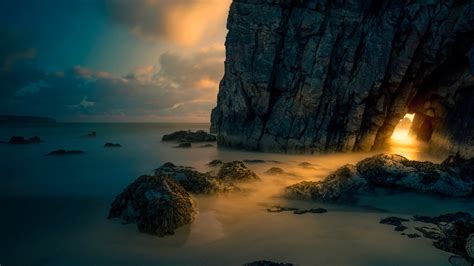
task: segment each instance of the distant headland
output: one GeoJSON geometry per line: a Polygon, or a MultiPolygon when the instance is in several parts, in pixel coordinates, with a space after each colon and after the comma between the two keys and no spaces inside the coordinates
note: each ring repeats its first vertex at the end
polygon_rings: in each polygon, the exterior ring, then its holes
{"type": "Polygon", "coordinates": [[[13,123],[56,123],[56,120],[52,118],[46,117],[28,116],[8,115],[0,115],[0,124],[13,123]]]}

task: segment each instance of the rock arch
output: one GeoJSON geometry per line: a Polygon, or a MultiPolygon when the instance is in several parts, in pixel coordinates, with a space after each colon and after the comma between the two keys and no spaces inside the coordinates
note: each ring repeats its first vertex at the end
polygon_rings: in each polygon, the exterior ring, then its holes
{"type": "Polygon", "coordinates": [[[435,147],[473,156],[474,120],[472,114],[474,79],[474,0],[450,1],[435,0],[423,1],[381,0],[347,1],[331,0],[234,0],[230,10],[227,27],[225,74],[220,86],[217,105],[211,116],[211,130],[217,132],[219,145],[266,151],[309,153],[317,152],[371,150],[383,146],[398,122],[407,112],[417,114],[412,132],[421,137],[426,127],[431,127],[431,133],[424,137],[435,147]]]}

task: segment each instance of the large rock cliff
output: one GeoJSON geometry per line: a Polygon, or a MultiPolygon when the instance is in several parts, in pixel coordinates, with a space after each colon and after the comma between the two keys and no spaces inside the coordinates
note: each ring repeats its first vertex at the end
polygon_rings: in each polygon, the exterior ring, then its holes
{"type": "Polygon", "coordinates": [[[457,1],[421,0],[234,0],[230,10],[227,27],[225,74],[220,86],[217,108],[213,109],[211,130],[217,133],[219,145],[266,151],[309,153],[318,152],[368,150],[381,147],[391,135],[395,126],[406,113],[416,113],[413,132],[438,148],[473,155],[474,113],[474,0],[457,1]]]}

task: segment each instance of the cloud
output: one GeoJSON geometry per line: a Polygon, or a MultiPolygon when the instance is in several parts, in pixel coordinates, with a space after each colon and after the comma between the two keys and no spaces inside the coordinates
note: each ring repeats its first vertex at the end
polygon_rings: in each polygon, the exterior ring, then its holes
{"type": "Polygon", "coordinates": [[[230,0],[137,0],[133,1],[119,0],[104,0],[104,7],[103,9],[110,20],[126,27],[131,30],[134,35],[146,40],[155,41],[161,38],[185,46],[190,46],[195,45],[204,40],[217,39],[222,40],[225,33],[225,22],[230,4],[230,0]]]}
{"type": "Polygon", "coordinates": [[[21,34],[16,33],[10,30],[0,28],[0,71],[7,71],[11,69],[17,62],[24,60],[30,60],[36,58],[37,50],[33,47],[28,46],[31,42],[28,38],[21,34]]]}
{"type": "Polygon", "coordinates": [[[210,112],[215,103],[219,82],[223,74],[224,51],[219,47],[215,47],[187,55],[172,53],[165,53],[160,56],[157,64],[137,67],[125,76],[117,76],[108,72],[95,70],[81,66],[77,66],[65,70],[50,73],[34,67],[30,64],[18,64],[8,72],[0,71],[0,84],[10,89],[0,94],[0,113],[53,116],[61,120],[76,121],[80,120],[89,121],[196,121],[205,122],[209,121],[210,112]]]}

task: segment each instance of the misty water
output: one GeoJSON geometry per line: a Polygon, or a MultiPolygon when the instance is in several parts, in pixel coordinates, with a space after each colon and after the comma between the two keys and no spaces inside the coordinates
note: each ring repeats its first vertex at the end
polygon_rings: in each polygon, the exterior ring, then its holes
{"type": "MultiPolygon", "coordinates": [[[[298,265],[447,265],[450,254],[434,248],[429,240],[424,238],[410,239],[393,230],[392,226],[378,224],[381,218],[391,216],[410,217],[415,214],[434,215],[457,211],[474,212],[474,203],[458,199],[449,199],[411,193],[395,194],[380,193],[376,196],[367,196],[351,206],[285,200],[278,196],[283,187],[304,180],[318,180],[345,163],[354,163],[372,154],[367,153],[316,155],[294,155],[268,154],[227,149],[207,148],[175,149],[175,143],[161,143],[161,135],[182,129],[209,129],[207,124],[57,124],[30,126],[0,126],[0,140],[8,140],[12,135],[40,136],[45,142],[32,145],[0,145],[0,203],[2,214],[0,221],[0,265],[238,265],[257,260],[269,260],[294,263],[298,265]],[[275,160],[282,163],[246,164],[261,177],[262,181],[245,184],[245,192],[211,196],[194,196],[198,211],[197,219],[190,225],[178,229],[175,235],[163,238],[139,233],[135,224],[123,225],[119,221],[106,219],[110,202],[139,175],[151,173],[153,169],[168,161],[181,165],[192,166],[202,171],[213,170],[205,165],[213,159],[228,160],[256,159],[275,160]],[[265,210],[274,205],[308,208],[322,207],[328,209],[328,213],[296,215],[290,212],[270,213],[265,210]],[[44,155],[55,149],[84,150],[85,154],[59,157],[44,155]],[[272,166],[277,166],[295,175],[271,177],[263,173],[272,166]],[[314,169],[303,169],[297,165],[305,161],[315,164],[314,169]],[[103,148],[105,142],[121,143],[122,148],[103,148]],[[91,131],[97,131],[97,138],[80,138],[91,131]]],[[[439,161],[444,158],[429,156],[422,144],[394,142],[387,151],[404,155],[411,159],[439,161]]]]}

